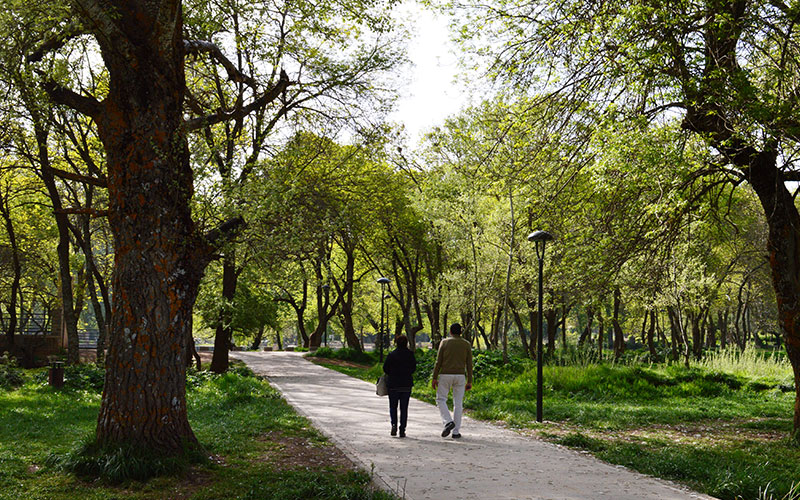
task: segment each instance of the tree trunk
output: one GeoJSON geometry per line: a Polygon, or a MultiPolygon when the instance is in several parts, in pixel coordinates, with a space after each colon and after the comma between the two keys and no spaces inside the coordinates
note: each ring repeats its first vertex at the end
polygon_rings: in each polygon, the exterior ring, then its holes
{"type": "Polygon", "coordinates": [[[717,324],[719,328],[720,334],[720,348],[724,350],[727,346],[728,338],[728,324],[727,324],[729,312],[727,308],[726,308],[723,315],[722,311],[717,311],[717,324]]]}
{"type": "Polygon", "coordinates": [[[229,351],[233,346],[233,333],[232,322],[235,293],[238,279],[235,256],[227,253],[223,259],[222,294],[222,307],[219,313],[216,327],[214,343],[214,350],[210,367],[211,371],[218,374],[225,373],[229,367],[229,351]]]}
{"type": "Polygon", "coordinates": [[[604,321],[602,307],[597,311],[598,321],[598,340],[597,338],[598,346],[598,351],[599,359],[603,360],[604,338],[604,321]]]}
{"type": "Polygon", "coordinates": [[[77,319],[73,304],[73,298],[72,279],[70,265],[70,251],[69,222],[67,214],[64,212],[59,191],[56,184],[54,174],[51,167],[48,149],[48,131],[38,120],[34,119],[34,129],[37,143],[40,166],[40,175],[45,185],[52,204],[58,232],[58,243],[56,249],[59,265],[59,274],[60,294],[62,306],[62,320],[67,332],[67,361],[71,364],[78,364],[80,360],[79,351],[79,340],[77,330],[77,319]]]}
{"type": "Polygon", "coordinates": [[[530,347],[528,341],[525,329],[519,311],[515,306],[515,304],[511,301],[510,305],[520,338],[524,353],[528,356],[531,357],[530,347]]]}
{"type": "Polygon", "coordinates": [[[624,353],[625,349],[624,335],[619,320],[619,316],[621,304],[621,293],[619,288],[615,288],[613,295],[613,310],[612,323],[614,334],[614,342],[613,346],[615,359],[618,359],[624,353]]]}
{"type": "Polygon", "coordinates": [[[9,319],[8,326],[5,333],[7,349],[13,354],[15,353],[14,344],[14,338],[17,327],[17,299],[20,292],[21,274],[21,266],[19,256],[19,249],[16,238],[16,233],[12,222],[10,202],[9,196],[5,196],[0,202],[0,213],[2,216],[11,248],[12,271],[13,275],[9,300],[7,309],[9,314],[9,319]]]}
{"type": "Polygon", "coordinates": [[[649,312],[650,321],[650,325],[647,331],[647,342],[648,350],[650,354],[652,360],[656,360],[655,359],[657,355],[654,342],[654,336],[656,328],[656,313],[654,309],[649,312]]]}
{"type": "Polygon", "coordinates": [[[794,372],[795,392],[795,402],[793,424],[793,432],[796,440],[800,440],[800,217],[792,196],[786,188],[782,176],[776,167],[777,154],[773,153],[759,154],[751,167],[749,179],[764,209],[769,229],[767,245],[772,273],[773,286],[776,294],[779,319],[788,356],[794,372]]]}
{"type": "Polygon", "coordinates": [[[265,329],[265,325],[261,325],[258,331],[255,336],[253,341],[251,345],[251,349],[254,350],[258,350],[262,341],[264,335],[265,329]]]}
{"type": "Polygon", "coordinates": [[[109,93],[94,116],[107,154],[109,221],[114,237],[115,260],[113,313],[105,384],[98,418],[97,441],[103,444],[130,444],[136,448],[178,455],[197,441],[187,419],[185,391],[186,342],[191,333],[192,313],[201,277],[212,255],[212,243],[197,232],[191,217],[190,202],[194,188],[183,121],[183,109],[185,89],[181,5],[178,1],[155,4],[115,3],[113,19],[108,11],[86,13],[98,34],[97,38],[109,75],[109,93]]]}
{"type": "Polygon", "coordinates": [[[555,341],[557,334],[558,323],[557,319],[558,317],[557,310],[553,309],[550,309],[545,312],[545,320],[547,323],[547,351],[548,355],[552,355],[555,350],[555,341]]]}
{"type": "MultiPolygon", "coordinates": [[[[354,254],[355,248],[350,251],[346,251],[346,258],[345,277],[343,287],[343,295],[341,303],[341,316],[344,335],[347,346],[361,352],[361,344],[355,330],[353,322],[353,295],[354,273],[355,258],[354,254]]],[[[381,339],[384,343],[386,339],[381,339]]]]}
{"type": "Polygon", "coordinates": [[[587,341],[591,343],[591,330],[594,318],[594,312],[591,306],[587,306],[586,310],[587,320],[587,324],[581,334],[578,343],[579,347],[583,346],[587,341]]]}
{"type": "Polygon", "coordinates": [[[432,300],[428,303],[423,306],[431,328],[431,343],[434,348],[437,349],[440,342],[443,337],[442,329],[440,318],[441,302],[437,300],[432,300]]]}

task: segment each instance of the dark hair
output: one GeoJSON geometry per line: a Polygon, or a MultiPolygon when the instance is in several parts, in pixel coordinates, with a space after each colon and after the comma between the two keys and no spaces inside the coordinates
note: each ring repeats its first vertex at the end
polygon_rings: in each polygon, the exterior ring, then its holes
{"type": "Polygon", "coordinates": [[[450,327],[450,334],[452,335],[456,335],[460,336],[462,333],[462,328],[460,324],[458,323],[453,323],[450,327]]]}
{"type": "Polygon", "coordinates": [[[399,335],[395,337],[395,342],[398,347],[403,348],[407,348],[408,346],[408,338],[404,335],[399,335]]]}

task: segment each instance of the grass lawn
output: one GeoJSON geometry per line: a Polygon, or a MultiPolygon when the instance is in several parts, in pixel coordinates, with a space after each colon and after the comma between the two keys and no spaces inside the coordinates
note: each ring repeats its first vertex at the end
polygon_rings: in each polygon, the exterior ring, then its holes
{"type": "MultiPolygon", "coordinates": [[[[800,499],[800,449],[789,440],[794,396],[790,371],[754,364],[746,370],[738,369],[735,364],[692,367],[641,364],[583,363],[544,367],[544,424],[536,423],[536,381],[534,363],[515,357],[505,364],[497,353],[480,353],[475,355],[475,385],[465,398],[464,404],[470,416],[512,427],[521,433],[536,436],[567,446],[588,451],[603,460],[662,478],[677,481],[704,493],[724,499],[800,499]]],[[[418,352],[418,370],[415,376],[414,397],[434,404],[434,392],[430,384],[434,352],[418,352]]],[[[368,365],[314,358],[318,362],[353,376],[374,382],[381,371],[380,364],[368,365]]]]}
{"type": "Polygon", "coordinates": [[[196,435],[210,457],[206,464],[192,466],[179,476],[158,477],[145,482],[128,481],[118,485],[111,485],[61,472],[48,464],[51,454],[65,455],[94,431],[100,399],[98,380],[102,383],[100,372],[86,367],[74,370],[69,367],[66,375],[67,387],[55,391],[46,384],[46,374],[42,371],[25,373],[25,385],[14,389],[0,387],[0,499],[194,499],[348,499],[381,500],[395,497],[372,488],[369,475],[356,469],[349,460],[301,417],[265,382],[238,368],[232,373],[216,376],[203,372],[189,376],[188,391],[189,418],[196,435]]]}

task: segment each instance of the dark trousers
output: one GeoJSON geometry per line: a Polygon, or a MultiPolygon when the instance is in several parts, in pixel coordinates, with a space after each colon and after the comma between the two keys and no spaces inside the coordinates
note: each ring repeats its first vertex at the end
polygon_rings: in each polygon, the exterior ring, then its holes
{"type": "Polygon", "coordinates": [[[407,423],[408,409],[411,391],[398,391],[390,389],[388,394],[389,400],[390,417],[392,426],[397,426],[397,416],[398,404],[400,408],[400,429],[405,429],[407,423]]]}

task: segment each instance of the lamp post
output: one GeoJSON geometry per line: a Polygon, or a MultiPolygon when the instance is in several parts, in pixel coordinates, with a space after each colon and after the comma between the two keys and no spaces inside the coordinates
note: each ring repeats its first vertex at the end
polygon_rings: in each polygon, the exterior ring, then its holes
{"type": "Polygon", "coordinates": [[[381,364],[383,361],[383,355],[384,333],[384,308],[385,288],[390,282],[389,278],[384,277],[380,277],[376,282],[382,285],[381,296],[381,316],[380,331],[378,336],[379,346],[379,357],[381,364]]]}
{"type": "Polygon", "coordinates": [[[550,233],[540,230],[532,232],[527,239],[535,244],[539,267],[538,296],[539,309],[538,320],[537,361],[537,411],[536,420],[541,423],[543,420],[543,362],[542,358],[543,346],[543,270],[545,246],[546,241],[552,240],[553,236],[550,233]]]}

